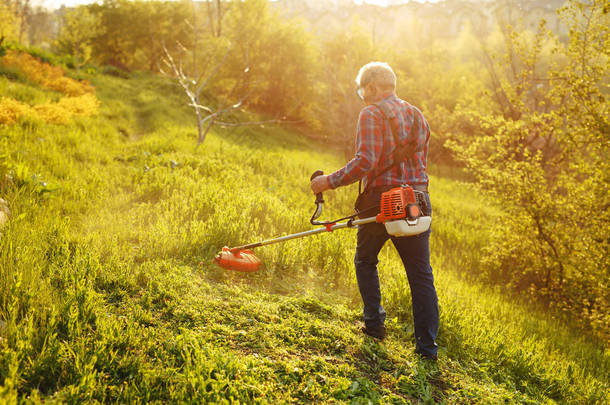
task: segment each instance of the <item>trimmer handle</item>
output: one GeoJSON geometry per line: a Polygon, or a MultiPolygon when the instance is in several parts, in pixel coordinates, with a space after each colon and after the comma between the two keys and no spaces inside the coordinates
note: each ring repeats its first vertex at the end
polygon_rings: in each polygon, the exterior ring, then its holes
{"type": "MultiPolygon", "coordinates": [[[[316,194],[316,198],[315,202],[316,206],[316,210],[310,220],[310,223],[314,225],[319,225],[319,223],[315,220],[322,214],[323,206],[324,201],[322,192],[316,194]]],[[[310,180],[311,181],[315,178],[324,174],[324,172],[320,170],[317,170],[311,175],[310,180]]]]}
{"type": "MultiPolygon", "coordinates": [[[[323,194],[322,192],[316,194],[316,199],[315,203],[317,204],[320,203],[324,203],[323,194]]],[[[315,178],[324,174],[324,172],[320,170],[318,170],[314,172],[310,178],[310,182],[311,181],[315,178]]]]}

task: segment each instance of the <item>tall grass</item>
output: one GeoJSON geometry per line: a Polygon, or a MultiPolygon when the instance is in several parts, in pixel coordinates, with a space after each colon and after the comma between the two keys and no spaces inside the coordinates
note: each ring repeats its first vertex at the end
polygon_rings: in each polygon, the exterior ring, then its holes
{"type": "MultiPolygon", "coordinates": [[[[253,274],[232,273],[212,266],[211,259],[223,245],[236,245],[312,228],[308,223],[314,206],[308,180],[313,170],[335,170],[345,162],[323,144],[313,144],[277,127],[216,129],[200,148],[195,148],[195,126],[180,94],[163,79],[139,74],[127,80],[98,75],[91,78],[101,102],[100,117],[81,117],[68,126],[44,124],[0,127],[0,175],[13,178],[2,183],[1,196],[9,202],[13,215],[0,240],[0,398],[6,401],[33,400],[124,402],[170,401],[213,402],[345,402],[548,403],[604,403],[608,394],[609,353],[603,346],[545,312],[493,288],[475,283],[468,273],[483,271],[477,266],[490,224],[502,209],[478,198],[467,184],[434,175],[431,186],[434,220],[431,247],[441,310],[441,358],[437,367],[419,362],[413,353],[410,296],[405,273],[389,243],[382,252],[380,269],[384,300],[388,314],[389,340],[380,345],[358,335],[360,304],[353,272],[355,231],[338,231],[261,248],[255,253],[265,262],[261,271],[253,274]]],[[[352,211],[354,186],[326,194],[327,219],[352,211]]],[[[31,99],[46,97],[46,93],[24,87],[19,92],[32,92],[31,99]]]]}

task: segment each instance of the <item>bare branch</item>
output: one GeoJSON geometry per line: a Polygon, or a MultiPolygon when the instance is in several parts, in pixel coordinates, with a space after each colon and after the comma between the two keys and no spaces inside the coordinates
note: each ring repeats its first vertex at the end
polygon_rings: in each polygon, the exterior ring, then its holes
{"type": "MultiPolygon", "coordinates": [[[[203,88],[205,88],[210,81],[216,74],[220,68],[224,65],[231,49],[231,44],[227,45],[227,49],[223,58],[213,69],[204,82],[197,85],[197,93],[200,93],[203,88]]],[[[203,75],[198,78],[196,83],[198,83],[202,80],[203,76],[203,75]]]]}
{"type": "MultiPolygon", "coordinates": [[[[169,73],[160,67],[160,71],[164,74],[170,73],[184,90],[190,101],[188,105],[194,108],[196,113],[199,133],[198,140],[198,145],[202,143],[213,126],[219,124],[226,127],[251,126],[283,122],[291,122],[296,123],[302,121],[287,121],[285,117],[267,120],[242,122],[230,122],[217,120],[222,116],[241,107],[249,96],[253,93],[255,84],[248,81],[250,69],[248,62],[248,49],[246,49],[246,63],[244,68],[229,92],[221,103],[214,109],[199,103],[199,96],[201,92],[216,76],[218,72],[225,64],[231,51],[231,44],[228,45],[223,57],[212,69],[207,75],[202,74],[195,80],[184,72],[182,55],[189,51],[177,40],[179,51],[177,57],[173,56],[163,42],[163,49],[164,55],[163,64],[169,69],[169,73]],[[236,103],[230,101],[236,94],[245,91],[236,103]]],[[[194,72],[198,70],[196,66],[194,72]]]]}
{"type": "Polygon", "coordinates": [[[188,49],[178,40],[176,40],[176,42],[179,47],[182,51],[182,52],[187,53],[188,53],[188,49]]]}
{"type": "Polygon", "coordinates": [[[189,104],[188,105],[193,107],[202,109],[211,114],[213,113],[213,112],[209,107],[198,104],[194,102],[189,104]]]}
{"type": "Polygon", "coordinates": [[[238,122],[232,123],[234,122],[215,121],[216,124],[229,127],[250,126],[267,124],[272,123],[302,123],[302,120],[290,121],[282,118],[280,119],[275,119],[260,121],[238,122]]]}

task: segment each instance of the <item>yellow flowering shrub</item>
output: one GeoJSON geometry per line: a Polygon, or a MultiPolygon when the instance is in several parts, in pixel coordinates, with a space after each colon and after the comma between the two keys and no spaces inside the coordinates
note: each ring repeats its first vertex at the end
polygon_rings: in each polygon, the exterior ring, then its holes
{"type": "Polygon", "coordinates": [[[0,99],[0,124],[14,124],[20,117],[27,116],[32,114],[32,108],[28,105],[24,103],[18,101],[11,98],[4,97],[0,99]]]}
{"type": "Polygon", "coordinates": [[[73,116],[85,116],[92,115],[96,113],[99,105],[98,101],[94,95],[89,93],[76,97],[65,97],[61,99],[56,103],[46,103],[34,106],[33,109],[37,114],[41,118],[47,122],[59,124],[68,124],[73,116]]]}
{"type": "Polygon", "coordinates": [[[0,124],[14,124],[20,119],[40,119],[46,122],[57,124],[69,124],[71,120],[74,116],[87,116],[97,113],[99,102],[93,94],[88,93],[75,97],[65,97],[54,103],[49,102],[33,106],[33,107],[13,99],[4,97],[0,101],[0,124]]]}
{"type": "Polygon", "coordinates": [[[58,103],[46,103],[38,105],[34,107],[35,111],[37,112],[39,117],[43,118],[47,122],[58,124],[68,124],[72,118],[70,114],[60,106],[58,101],[58,103]]]}
{"type": "Polygon", "coordinates": [[[87,80],[78,81],[65,76],[62,69],[43,62],[27,53],[21,53],[10,49],[0,60],[0,65],[8,67],[16,68],[22,71],[28,79],[46,88],[60,92],[69,96],[80,96],[87,93],[91,93],[95,90],[87,80]]]}
{"type": "Polygon", "coordinates": [[[85,116],[97,113],[99,102],[93,93],[94,89],[88,81],[78,81],[65,76],[62,69],[43,62],[29,54],[10,50],[0,60],[0,65],[20,70],[29,80],[45,88],[57,91],[67,95],[56,102],[47,102],[33,106],[7,97],[0,98],[0,124],[11,125],[22,119],[35,120],[42,120],[46,122],[58,124],[68,124],[74,116],[85,116]]]}

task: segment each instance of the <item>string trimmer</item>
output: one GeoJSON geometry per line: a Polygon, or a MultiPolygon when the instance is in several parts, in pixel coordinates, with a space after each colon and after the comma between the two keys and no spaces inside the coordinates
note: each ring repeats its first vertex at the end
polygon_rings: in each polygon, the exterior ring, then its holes
{"type": "MultiPolygon", "coordinates": [[[[236,247],[223,247],[222,251],[214,258],[214,262],[224,269],[246,272],[253,272],[259,269],[261,262],[250,249],[258,247],[286,241],[325,232],[331,232],[338,229],[355,227],[375,222],[384,224],[389,235],[399,237],[417,235],[428,230],[431,223],[431,216],[425,216],[422,207],[426,204],[422,193],[414,190],[409,186],[405,185],[394,188],[382,194],[380,200],[379,213],[372,217],[357,219],[358,213],[331,221],[317,221],[318,217],[322,214],[324,201],[322,193],[318,193],[315,200],[316,208],[310,220],[311,225],[323,227],[311,230],[279,237],[236,247]]],[[[312,180],[324,172],[317,171],[311,176],[312,180]]]]}

